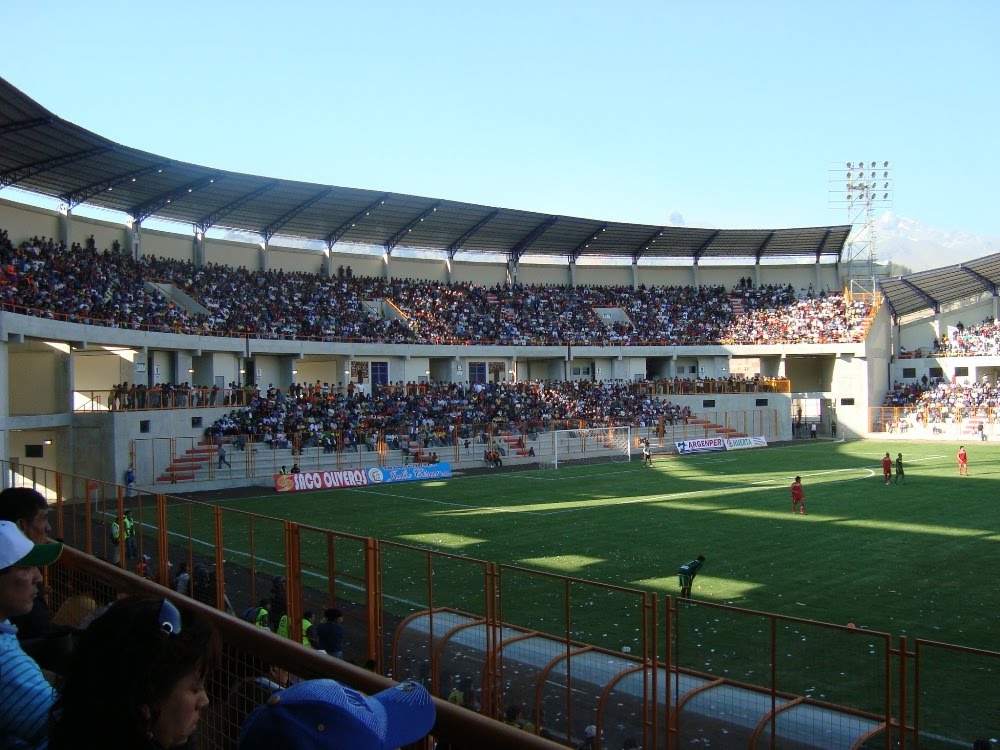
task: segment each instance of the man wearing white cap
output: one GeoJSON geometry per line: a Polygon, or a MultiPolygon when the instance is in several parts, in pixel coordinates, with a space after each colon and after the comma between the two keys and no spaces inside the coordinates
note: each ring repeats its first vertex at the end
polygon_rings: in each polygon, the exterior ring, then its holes
{"type": "Polygon", "coordinates": [[[0,521],[0,737],[4,737],[4,748],[34,748],[46,743],[49,715],[54,699],[54,692],[36,662],[24,653],[16,639],[16,628],[10,624],[10,617],[30,613],[42,576],[37,566],[53,564],[62,552],[62,543],[36,544],[27,538],[15,524],[9,521],[0,521]]]}

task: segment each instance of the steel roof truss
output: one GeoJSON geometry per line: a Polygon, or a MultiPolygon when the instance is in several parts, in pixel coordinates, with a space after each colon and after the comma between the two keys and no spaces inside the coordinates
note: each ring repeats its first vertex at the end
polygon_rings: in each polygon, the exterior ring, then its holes
{"type": "Polygon", "coordinates": [[[632,260],[633,264],[637,263],[638,261],[658,238],[662,236],[664,232],[664,228],[659,228],[642,243],[641,247],[634,251],[632,255],[632,260]]]}
{"type": "Polygon", "coordinates": [[[817,264],[821,262],[822,254],[825,247],[831,235],[831,230],[828,228],[824,233],[817,247],[815,255],[817,264]]]}
{"type": "Polygon", "coordinates": [[[917,286],[907,279],[899,276],[896,280],[914,292],[930,306],[935,314],[940,313],[940,306],[939,302],[925,291],[917,286]]]}
{"type": "Polygon", "coordinates": [[[249,193],[242,196],[193,223],[203,232],[216,225],[221,219],[249,202],[258,198],[279,185],[278,181],[274,180],[249,193]]]}
{"type": "Polygon", "coordinates": [[[140,179],[148,174],[161,171],[169,166],[172,162],[161,162],[151,166],[112,177],[80,188],[76,188],[59,197],[72,208],[87,201],[92,197],[111,190],[119,185],[140,179]]]}
{"type": "Polygon", "coordinates": [[[986,277],[964,264],[958,264],[957,268],[962,271],[969,274],[981,284],[987,290],[995,297],[998,296],[997,285],[986,277]]]}
{"type": "Polygon", "coordinates": [[[534,228],[529,234],[524,237],[512,248],[508,252],[508,259],[516,264],[534,242],[548,230],[553,225],[558,221],[559,216],[550,216],[534,228]]]}
{"type": "Polygon", "coordinates": [[[494,208],[491,212],[447,247],[448,260],[453,260],[456,254],[463,246],[470,239],[498,215],[500,212],[500,208],[494,208]]]}
{"type": "Polygon", "coordinates": [[[568,253],[569,264],[575,263],[583,252],[584,249],[588,248],[590,243],[597,240],[601,233],[605,232],[608,227],[608,223],[603,223],[590,237],[568,253]]]}
{"type": "Polygon", "coordinates": [[[382,194],[380,197],[357,213],[345,222],[325,238],[328,249],[332,250],[333,246],[337,242],[358,222],[380,206],[383,205],[388,197],[388,194],[382,194]]]}
{"type": "Polygon", "coordinates": [[[261,231],[263,237],[266,243],[284,226],[296,217],[313,205],[334,192],[334,187],[327,187],[305,201],[299,204],[275,221],[261,231]]]}
{"type": "Polygon", "coordinates": [[[754,253],[755,263],[759,265],[761,261],[764,252],[775,236],[775,232],[771,231],[766,237],[754,253]]]}
{"type": "Polygon", "coordinates": [[[0,135],[4,135],[26,129],[38,127],[52,123],[52,118],[35,118],[35,119],[12,122],[0,127],[0,135]]]}
{"type": "Polygon", "coordinates": [[[695,251],[692,255],[694,265],[698,264],[701,258],[708,248],[720,234],[720,230],[715,230],[695,251]]]}
{"type": "Polygon", "coordinates": [[[437,201],[431,206],[401,229],[396,233],[386,242],[385,246],[387,253],[391,255],[395,247],[401,242],[403,238],[427,218],[434,214],[441,205],[443,201],[437,201]]]}
{"type": "Polygon", "coordinates": [[[21,166],[0,174],[0,189],[12,186],[24,180],[53,169],[106,153],[113,149],[109,146],[103,146],[84,151],[80,151],[51,158],[30,164],[21,166]]]}
{"type": "Polygon", "coordinates": [[[217,179],[221,179],[226,175],[222,173],[213,173],[159,195],[143,204],[132,207],[126,212],[133,217],[137,224],[141,224],[146,219],[153,215],[162,208],[173,201],[203,188],[212,183],[217,179]]]}

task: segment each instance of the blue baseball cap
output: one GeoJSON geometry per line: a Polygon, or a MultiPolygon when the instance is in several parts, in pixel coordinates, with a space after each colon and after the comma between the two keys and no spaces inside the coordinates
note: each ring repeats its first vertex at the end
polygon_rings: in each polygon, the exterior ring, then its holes
{"type": "Polygon", "coordinates": [[[390,750],[418,741],[429,733],[435,721],[435,709],[431,696],[425,688],[415,682],[405,682],[369,697],[330,679],[316,679],[298,683],[273,695],[246,718],[240,732],[238,750],[273,750],[278,747],[293,750],[390,750]]]}

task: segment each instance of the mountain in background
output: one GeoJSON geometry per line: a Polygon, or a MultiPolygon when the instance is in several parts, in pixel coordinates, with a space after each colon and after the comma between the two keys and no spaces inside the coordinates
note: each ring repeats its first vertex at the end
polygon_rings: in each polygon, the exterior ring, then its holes
{"type": "Polygon", "coordinates": [[[914,272],[956,264],[1000,252],[1000,238],[978,235],[959,230],[946,231],[927,226],[916,220],[885,212],[878,220],[876,252],[880,263],[890,262],[910,269],[914,272]]]}

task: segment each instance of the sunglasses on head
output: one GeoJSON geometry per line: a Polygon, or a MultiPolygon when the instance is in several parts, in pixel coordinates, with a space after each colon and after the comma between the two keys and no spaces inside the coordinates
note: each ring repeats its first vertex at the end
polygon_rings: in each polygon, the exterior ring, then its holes
{"type": "Polygon", "coordinates": [[[181,631],[181,614],[179,610],[170,600],[164,599],[160,608],[158,621],[160,629],[169,635],[178,635],[181,631]]]}

